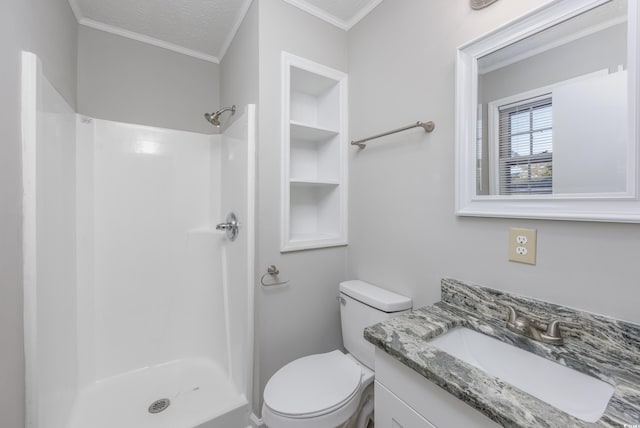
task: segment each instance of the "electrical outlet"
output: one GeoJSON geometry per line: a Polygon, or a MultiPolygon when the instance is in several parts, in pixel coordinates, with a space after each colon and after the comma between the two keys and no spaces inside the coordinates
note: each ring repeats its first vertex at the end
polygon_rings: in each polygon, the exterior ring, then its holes
{"type": "Polygon", "coordinates": [[[527,247],[519,246],[517,247],[516,248],[516,254],[522,256],[526,256],[528,252],[529,251],[525,248],[527,247]]]}
{"type": "Polygon", "coordinates": [[[510,228],[509,235],[509,260],[511,261],[535,265],[536,263],[536,229],[510,228]]]}

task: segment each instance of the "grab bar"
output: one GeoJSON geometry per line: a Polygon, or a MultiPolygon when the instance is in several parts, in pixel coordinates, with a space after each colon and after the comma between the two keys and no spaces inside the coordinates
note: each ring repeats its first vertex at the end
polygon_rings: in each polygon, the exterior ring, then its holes
{"type": "Polygon", "coordinates": [[[419,121],[414,124],[376,135],[363,139],[355,141],[351,141],[351,145],[357,145],[361,149],[367,148],[365,142],[382,137],[400,132],[414,128],[418,127],[422,127],[426,132],[431,132],[435,129],[435,125],[433,121],[423,122],[419,121]]]}

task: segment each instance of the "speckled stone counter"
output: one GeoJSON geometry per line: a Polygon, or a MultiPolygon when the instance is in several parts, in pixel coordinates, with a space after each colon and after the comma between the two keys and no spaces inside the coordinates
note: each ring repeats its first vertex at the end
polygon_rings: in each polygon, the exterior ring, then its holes
{"type": "Polygon", "coordinates": [[[365,329],[364,335],[367,340],[415,371],[505,427],[631,427],[640,426],[640,326],[606,317],[520,296],[512,295],[496,290],[450,279],[442,279],[442,300],[434,305],[417,309],[411,313],[388,320],[365,329]],[[457,326],[464,326],[602,380],[614,386],[615,391],[602,418],[595,423],[584,422],[430,345],[428,341],[457,326]],[[526,338],[506,329],[507,310],[493,302],[499,299],[509,302],[525,315],[541,320],[559,319],[579,323],[579,328],[561,328],[566,343],[562,346],[549,345],[526,338]]]}

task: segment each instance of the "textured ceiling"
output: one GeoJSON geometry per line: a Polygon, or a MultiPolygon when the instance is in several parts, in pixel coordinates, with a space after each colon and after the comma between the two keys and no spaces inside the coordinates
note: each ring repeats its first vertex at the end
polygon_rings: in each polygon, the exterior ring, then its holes
{"type": "MultiPolygon", "coordinates": [[[[80,24],[106,31],[217,63],[222,59],[252,1],[253,0],[68,0],[80,24]]],[[[343,29],[347,30],[379,4],[383,0],[283,0],[343,29]]]]}

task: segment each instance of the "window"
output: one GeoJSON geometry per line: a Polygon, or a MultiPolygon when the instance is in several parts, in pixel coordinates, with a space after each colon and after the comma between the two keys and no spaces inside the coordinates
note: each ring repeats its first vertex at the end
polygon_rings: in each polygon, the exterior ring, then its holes
{"type": "Polygon", "coordinates": [[[504,105],[498,107],[498,135],[499,195],[536,194],[552,194],[552,155],[553,151],[552,108],[552,102],[551,93],[542,96],[504,105]]]}

